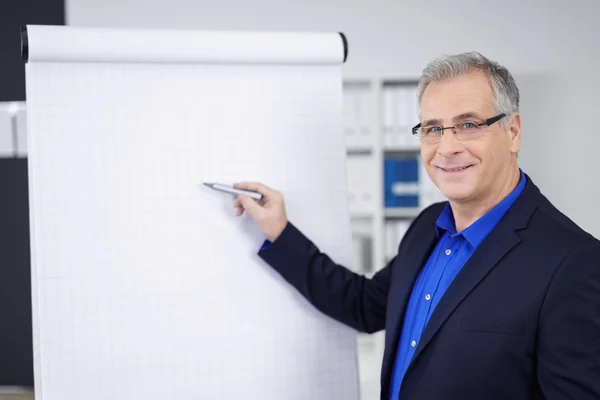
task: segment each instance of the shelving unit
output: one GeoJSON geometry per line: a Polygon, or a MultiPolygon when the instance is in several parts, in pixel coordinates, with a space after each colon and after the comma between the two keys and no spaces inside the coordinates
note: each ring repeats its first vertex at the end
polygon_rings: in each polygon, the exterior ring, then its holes
{"type": "MultiPolygon", "coordinates": [[[[419,141],[411,134],[411,129],[418,121],[416,90],[418,78],[408,76],[345,77],[343,82],[344,106],[343,128],[347,153],[347,171],[349,203],[353,235],[353,270],[370,277],[384,267],[394,255],[403,234],[413,219],[428,205],[445,199],[429,179],[421,162],[419,141]],[[409,174],[418,176],[417,182],[398,182],[398,193],[416,193],[419,202],[410,206],[386,206],[386,159],[417,160],[411,167],[417,169],[409,174]]],[[[362,400],[379,399],[379,377],[384,345],[384,331],[369,335],[358,335],[359,366],[362,400]]]]}
{"type": "Polygon", "coordinates": [[[406,207],[390,208],[389,207],[384,209],[384,215],[386,219],[393,218],[402,218],[411,219],[417,216],[421,209],[419,208],[406,207]]]}
{"type": "Polygon", "coordinates": [[[404,76],[354,77],[346,76],[343,81],[344,107],[343,131],[346,142],[349,204],[353,230],[357,236],[364,237],[366,230],[373,245],[368,262],[363,256],[354,262],[353,269],[370,276],[384,267],[389,258],[385,256],[386,224],[401,219],[410,221],[416,217],[421,210],[434,202],[446,200],[433,185],[426,174],[421,162],[419,141],[411,134],[411,128],[418,122],[416,91],[418,81],[416,77],[404,76]],[[414,182],[399,182],[400,190],[413,190],[418,197],[418,204],[407,206],[385,207],[385,170],[384,163],[386,159],[414,159],[418,166],[418,180],[414,182]]]}

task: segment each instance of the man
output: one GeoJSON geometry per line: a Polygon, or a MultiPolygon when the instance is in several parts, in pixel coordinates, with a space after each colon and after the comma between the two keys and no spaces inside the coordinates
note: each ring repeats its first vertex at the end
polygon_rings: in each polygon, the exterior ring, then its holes
{"type": "Polygon", "coordinates": [[[529,177],[519,169],[517,161],[521,135],[518,89],[509,71],[475,52],[439,58],[426,67],[419,85],[420,123],[412,131],[421,139],[421,155],[429,176],[450,201],[429,206],[415,219],[399,245],[397,256],[370,280],[336,264],[286,219],[283,195],[261,184],[244,182],[235,186],[261,192],[265,198],[259,203],[241,195],[236,199],[237,215],[248,211],[266,236],[267,242],[258,254],[322,312],[362,332],[386,331],[380,398],[408,400],[467,399],[600,399],[600,243],[557,210],[540,192],[529,177]]]}

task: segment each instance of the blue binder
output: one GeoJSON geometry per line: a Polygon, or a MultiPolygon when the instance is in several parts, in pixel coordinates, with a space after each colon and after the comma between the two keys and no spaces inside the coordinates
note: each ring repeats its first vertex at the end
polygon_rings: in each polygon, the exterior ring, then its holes
{"type": "Polygon", "coordinates": [[[384,202],[386,208],[411,207],[419,207],[419,192],[418,187],[419,179],[418,175],[419,167],[417,156],[414,157],[406,157],[401,158],[395,157],[389,157],[384,160],[384,202]]]}

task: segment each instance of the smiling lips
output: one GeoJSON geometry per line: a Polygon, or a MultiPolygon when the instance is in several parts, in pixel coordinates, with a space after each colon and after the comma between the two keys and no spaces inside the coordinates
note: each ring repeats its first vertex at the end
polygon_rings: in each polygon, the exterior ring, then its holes
{"type": "Polygon", "coordinates": [[[468,166],[456,167],[446,167],[436,166],[440,169],[445,172],[460,172],[465,170],[472,166],[473,165],[466,165],[468,166]]]}

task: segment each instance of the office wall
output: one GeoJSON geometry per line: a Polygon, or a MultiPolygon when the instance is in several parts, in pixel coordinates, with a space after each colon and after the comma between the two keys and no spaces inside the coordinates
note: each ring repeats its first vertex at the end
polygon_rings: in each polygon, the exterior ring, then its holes
{"type": "Polygon", "coordinates": [[[596,20],[600,12],[600,2],[591,0],[558,1],[512,0],[499,1],[397,0],[218,0],[66,0],[68,25],[177,28],[273,30],[308,30],[343,31],[348,35],[350,44],[349,60],[344,69],[347,75],[404,74],[418,74],[426,62],[440,54],[476,50],[504,64],[511,69],[522,87],[524,132],[521,165],[554,203],[578,223],[600,238],[600,212],[596,212],[596,206],[600,201],[600,184],[596,172],[596,153],[600,145],[600,133],[596,132],[594,117],[600,105],[597,94],[600,89],[600,77],[594,70],[600,62],[600,26],[596,20]]]}

